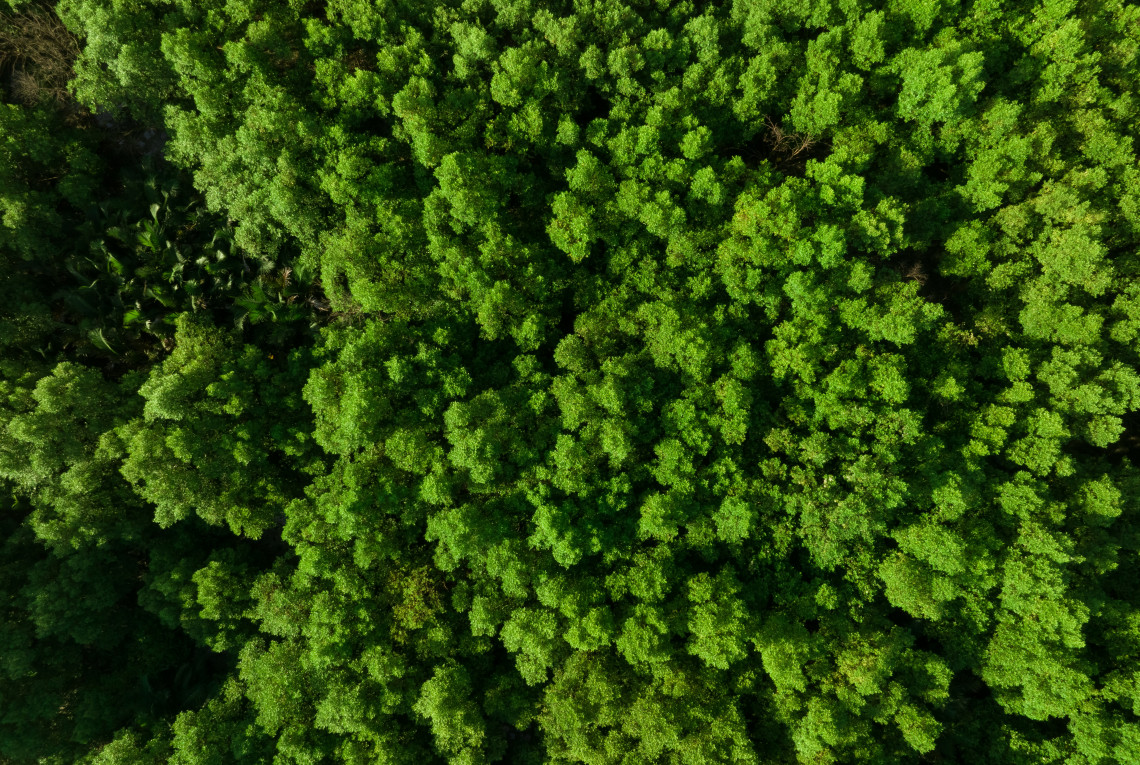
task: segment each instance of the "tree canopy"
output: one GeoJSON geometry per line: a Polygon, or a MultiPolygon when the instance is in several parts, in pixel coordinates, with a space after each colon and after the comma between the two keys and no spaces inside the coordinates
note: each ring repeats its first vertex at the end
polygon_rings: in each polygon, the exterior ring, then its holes
{"type": "Polygon", "coordinates": [[[1140,763],[1140,161],[1140,7],[1120,0],[812,2],[651,0],[226,0],[0,0],[0,591],[0,762],[99,765],[531,763],[803,765],[972,762],[994,765],[1140,763]]]}

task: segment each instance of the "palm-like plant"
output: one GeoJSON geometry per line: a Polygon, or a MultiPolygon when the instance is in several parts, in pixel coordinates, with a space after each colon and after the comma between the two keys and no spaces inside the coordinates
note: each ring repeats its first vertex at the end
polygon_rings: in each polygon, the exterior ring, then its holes
{"type": "Polygon", "coordinates": [[[97,348],[116,354],[146,335],[166,345],[173,334],[173,318],[177,313],[209,311],[219,323],[233,322],[238,328],[265,322],[292,323],[307,317],[316,287],[303,269],[279,265],[267,256],[254,257],[234,247],[234,222],[207,211],[200,197],[184,190],[176,170],[145,159],[141,174],[124,178],[120,194],[89,207],[78,240],[87,244],[69,255],[63,263],[74,281],[61,284],[54,297],[61,317],[78,335],[97,348]]]}

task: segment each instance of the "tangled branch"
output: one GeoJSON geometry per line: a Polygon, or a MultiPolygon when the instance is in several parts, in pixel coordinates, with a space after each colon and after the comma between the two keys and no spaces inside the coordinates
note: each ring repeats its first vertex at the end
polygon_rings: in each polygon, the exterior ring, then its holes
{"type": "Polygon", "coordinates": [[[68,85],[73,73],[73,66],[80,53],[79,42],[50,7],[42,6],[17,14],[0,13],[0,76],[6,75],[9,97],[18,103],[31,105],[50,98],[62,107],[74,103],[68,85]]]}

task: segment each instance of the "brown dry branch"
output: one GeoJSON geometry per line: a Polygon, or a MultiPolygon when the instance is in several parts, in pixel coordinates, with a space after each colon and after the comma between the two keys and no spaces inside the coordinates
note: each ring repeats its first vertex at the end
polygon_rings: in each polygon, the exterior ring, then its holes
{"type": "Polygon", "coordinates": [[[787,131],[777,123],[772,120],[770,116],[766,116],[765,120],[769,133],[768,142],[771,146],[773,153],[778,154],[780,161],[790,161],[813,148],[817,143],[817,139],[810,136],[787,131]]]}
{"type": "Polygon", "coordinates": [[[0,75],[6,82],[9,97],[18,103],[33,105],[44,99],[54,100],[61,108],[80,111],[67,86],[73,75],[73,66],[80,52],[79,42],[49,6],[39,6],[18,14],[0,13],[0,75]]]}
{"type": "Polygon", "coordinates": [[[927,278],[922,262],[916,260],[909,266],[904,274],[905,279],[916,281],[921,285],[925,285],[927,278]]]}

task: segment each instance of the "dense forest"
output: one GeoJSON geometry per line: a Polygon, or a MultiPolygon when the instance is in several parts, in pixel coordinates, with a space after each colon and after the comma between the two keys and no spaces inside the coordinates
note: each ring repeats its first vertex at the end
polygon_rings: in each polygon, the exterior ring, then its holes
{"type": "Polygon", "coordinates": [[[1123,0],[108,0],[0,1],[0,765],[107,765],[856,764],[1097,765],[1140,763],[1140,147],[1140,6],[1123,0]]]}

